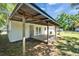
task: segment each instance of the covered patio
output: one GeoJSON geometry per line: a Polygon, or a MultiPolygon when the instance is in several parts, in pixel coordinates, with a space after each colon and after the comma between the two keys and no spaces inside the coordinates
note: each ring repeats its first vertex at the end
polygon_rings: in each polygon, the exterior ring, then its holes
{"type": "MultiPolygon", "coordinates": [[[[39,35],[32,37],[33,38],[37,40],[38,40],[42,41],[47,42],[47,35],[39,35]]],[[[52,43],[53,40],[55,40],[55,36],[53,35],[48,35],[48,43],[52,43]]]]}
{"type": "MultiPolygon", "coordinates": [[[[53,38],[52,34],[50,37],[48,33],[49,33],[49,26],[54,26],[55,24],[55,36],[54,36],[56,40],[56,34],[57,36],[56,31],[56,27],[58,27],[58,23],[50,16],[42,10],[37,6],[34,4],[30,3],[24,4],[25,3],[22,4],[17,4],[17,5],[12,13],[9,18],[11,20],[16,21],[23,22],[22,25],[22,36],[23,40],[22,38],[23,42],[23,55],[25,55],[25,38],[26,40],[25,35],[25,23],[29,23],[36,24],[43,25],[47,26],[47,35],[40,35],[34,36],[31,38],[36,38],[41,40],[44,39],[46,43],[47,41],[47,44],[50,40],[51,39],[53,38]]],[[[9,21],[9,20],[8,19],[8,21],[9,21]]],[[[8,23],[8,25],[9,25],[9,24],[8,23]]]]}

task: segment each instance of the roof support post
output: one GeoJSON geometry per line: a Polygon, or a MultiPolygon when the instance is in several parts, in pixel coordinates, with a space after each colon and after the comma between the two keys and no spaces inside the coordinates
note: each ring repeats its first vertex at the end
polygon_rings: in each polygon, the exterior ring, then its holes
{"type": "Polygon", "coordinates": [[[9,17],[7,13],[7,25],[6,23],[7,29],[7,35],[9,31],[9,17]]]}
{"type": "Polygon", "coordinates": [[[22,25],[23,29],[22,30],[23,35],[22,33],[23,37],[22,36],[23,43],[23,56],[25,56],[25,19],[26,18],[22,17],[23,24],[22,25]]]}
{"type": "Polygon", "coordinates": [[[56,25],[55,28],[55,40],[57,38],[57,34],[56,25]]]}
{"type": "Polygon", "coordinates": [[[58,26],[58,37],[60,34],[60,28],[58,26]]]}
{"type": "Polygon", "coordinates": [[[47,45],[49,43],[48,39],[49,35],[49,30],[48,21],[47,24],[47,45]]]}

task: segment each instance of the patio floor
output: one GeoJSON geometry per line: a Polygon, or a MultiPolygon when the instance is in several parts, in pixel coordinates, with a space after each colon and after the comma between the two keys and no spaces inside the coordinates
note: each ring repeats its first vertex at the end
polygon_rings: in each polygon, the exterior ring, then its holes
{"type": "MultiPolygon", "coordinates": [[[[38,36],[34,36],[33,38],[41,41],[47,42],[47,35],[36,35],[38,36]]],[[[55,39],[55,36],[53,35],[49,35],[48,37],[48,41],[51,42],[55,39]]]]}

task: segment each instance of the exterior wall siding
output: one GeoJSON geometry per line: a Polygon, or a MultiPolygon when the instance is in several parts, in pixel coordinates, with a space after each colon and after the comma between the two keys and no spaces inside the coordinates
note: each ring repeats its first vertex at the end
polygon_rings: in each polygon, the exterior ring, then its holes
{"type": "MultiPolygon", "coordinates": [[[[15,21],[11,21],[11,23],[9,27],[9,32],[8,37],[9,35],[9,41],[12,42],[20,40],[22,40],[22,22],[15,21]]],[[[33,25],[34,27],[34,36],[37,36],[36,29],[36,27],[40,27],[41,29],[41,33],[37,35],[47,35],[47,26],[35,24],[30,23],[26,23],[25,26],[25,34],[26,38],[29,38],[30,36],[30,25],[33,25]],[[45,29],[46,27],[46,31],[45,29]]],[[[49,26],[49,35],[54,35],[55,33],[55,26],[49,26]],[[51,32],[53,33],[50,33],[51,32]]]]}

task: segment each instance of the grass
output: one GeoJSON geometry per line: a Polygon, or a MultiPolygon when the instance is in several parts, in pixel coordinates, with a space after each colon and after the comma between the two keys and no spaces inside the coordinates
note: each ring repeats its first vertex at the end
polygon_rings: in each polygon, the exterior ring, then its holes
{"type": "Polygon", "coordinates": [[[61,36],[65,36],[72,37],[79,38],[79,32],[75,32],[69,31],[65,31],[60,33],[61,36]]]}
{"type": "Polygon", "coordinates": [[[60,49],[61,55],[67,55],[71,56],[72,55],[79,56],[79,33],[77,32],[73,32],[65,31],[67,32],[62,32],[60,33],[61,37],[62,38],[58,38],[60,39],[54,42],[54,43],[57,49],[58,47],[59,51],[60,49]]]}
{"type": "MultiPolygon", "coordinates": [[[[54,42],[50,45],[47,45],[43,42],[32,39],[30,41],[26,41],[26,56],[37,56],[44,55],[42,56],[51,55],[49,56],[56,55],[54,56],[59,55],[72,56],[76,55],[74,56],[79,56],[79,33],[77,32],[73,32],[65,31],[67,32],[62,32],[60,33],[61,37],[59,38],[57,39],[59,40],[52,41],[54,42]]],[[[12,43],[9,42],[7,35],[0,35],[0,55],[5,56],[5,55],[8,56],[21,56],[22,54],[22,41],[20,41],[12,43]]]]}
{"type": "Polygon", "coordinates": [[[8,39],[7,35],[2,35],[1,37],[0,35],[1,40],[0,38],[0,55],[4,56],[17,55],[21,55],[21,51],[22,53],[21,48],[21,42],[15,43],[10,43],[8,39]]]}

